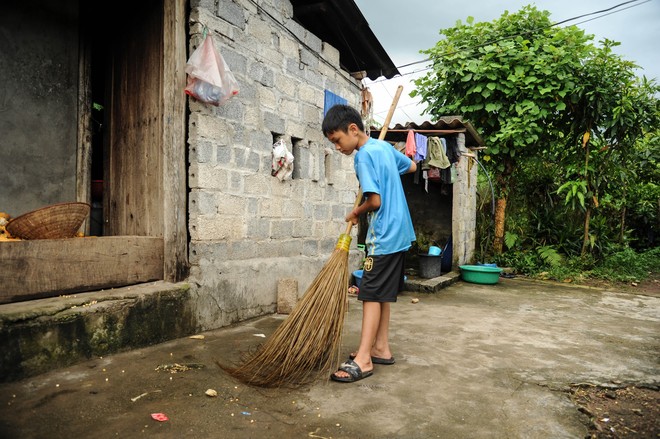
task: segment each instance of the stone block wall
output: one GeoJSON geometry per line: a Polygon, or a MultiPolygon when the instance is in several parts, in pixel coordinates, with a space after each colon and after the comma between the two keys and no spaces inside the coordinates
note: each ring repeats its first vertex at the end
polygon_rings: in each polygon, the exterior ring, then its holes
{"type": "MultiPolygon", "coordinates": [[[[189,53],[201,43],[205,28],[239,82],[240,93],[218,108],[189,99],[190,113],[188,121],[189,247],[191,293],[201,329],[211,329],[276,311],[278,279],[297,278],[301,295],[320,271],[332,252],[338,237],[346,228],[344,217],[354,201],[358,187],[351,159],[337,152],[321,133],[325,89],[343,97],[354,107],[359,105],[360,84],[339,67],[339,52],[294,22],[292,5],[286,0],[253,1],[249,0],[191,0],[189,53]],[[277,138],[283,138],[295,158],[293,179],[282,181],[271,175],[272,145],[277,138]]],[[[359,264],[360,254],[351,251],[352,266],[359,264]]]]}
{"type": "MultiPolygon", "coordinates": [[[[457,165],[457,179],[453,186],[452,228],[453,244],[452,264],[455,269],[460,265],[473,263],[476,244],[476,208],[478,164],[468,156],[462,156],[457,165]]],[[[459,153],[466,153],[477,154],[468,150],[465,145],[465,136],[462,132],[456,135],[459,153]]]]}

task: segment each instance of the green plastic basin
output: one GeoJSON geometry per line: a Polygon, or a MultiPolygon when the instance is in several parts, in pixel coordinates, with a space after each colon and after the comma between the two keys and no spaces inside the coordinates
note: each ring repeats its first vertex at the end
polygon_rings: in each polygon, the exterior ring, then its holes
{"type": "Polygon", "coordinates": [[[498,283],[500,275],[503,270],[497,267],[478,265],[461,265],[459,267],[461,271],[461,278],[467,282],[479,284],[494,284],[498,283]]]}

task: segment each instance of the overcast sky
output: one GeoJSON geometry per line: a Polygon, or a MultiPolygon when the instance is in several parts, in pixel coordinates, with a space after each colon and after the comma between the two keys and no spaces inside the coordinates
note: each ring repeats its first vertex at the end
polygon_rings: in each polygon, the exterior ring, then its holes
{"type": "MultiPolygon", "coordinates": [[[[607,38],[622,43],[613,50],[626,59],[634,62],[642,68],[637,73],[660,81],[660,0],[538,0],[534,1],[510,0],[472,0],[464,2],[453,2],[438,0],[355,0],[374,33],[397,67],[427,58],[419,51],[433,47],[440,38],[439,30],[454,26],[458,19],[465,23],[468,16],[474,16],[475,22],[491,21],[500,17],[504,11],[515,12],[529,4],[550,12],[550,19],[553,23],[607,9],[627,3],[610,11],[577,19],[563,25],[576,25],[594,36],[594,42],[607,38]]],[[[403,85],[404,89],[391,124],[411,122],[419,123],[430,119],[429,115],[420,115],[424,107],[419,104],[419,98],[412,99],[408,95],[414,87],[412,80],[425,74],[424,63],[398,69],[403,76],[386,80],[382,78],[375,81],[364,80],[374,96],[374,117],[380,124],[384,121],[398,85],[403,85]]]]}

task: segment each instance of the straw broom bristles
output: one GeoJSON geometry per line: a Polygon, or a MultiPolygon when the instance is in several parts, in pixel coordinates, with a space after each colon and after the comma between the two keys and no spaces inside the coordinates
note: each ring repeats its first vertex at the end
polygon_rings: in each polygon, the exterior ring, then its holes
{"type": "Polygon", "coordinates": [[[243,382],[260,387],[277,387],[285,385],[301,385],[314,379],[317,373],[331,373],[338,363],[343,325],[348,305],[347,299],[348,279],[348,251],[337,248],[305,293],[292,312],[278,327],[268,340],[251,355],[245,358],[243,364],[237,367],[221,367],[233,376],[243,382]]]}

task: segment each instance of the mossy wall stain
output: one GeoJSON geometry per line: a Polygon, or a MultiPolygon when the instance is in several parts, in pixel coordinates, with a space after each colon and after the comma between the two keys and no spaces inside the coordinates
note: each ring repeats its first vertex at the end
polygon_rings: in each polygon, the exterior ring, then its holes
{"type": "Polygon", "coordinates": [[[33,320],[17,322],[0,327],[0,381],[13,381],[79,362],[90,358],[154,344],[192,334],[199,329],[191,309],[189,288],[156,292],[114,302],[106,301],[97,309],[93,307],[68,309],[51,316],[41,316],[33,320]]]}

